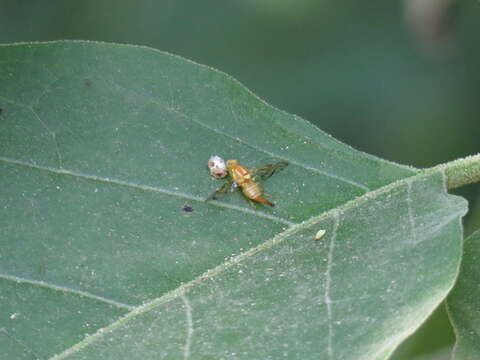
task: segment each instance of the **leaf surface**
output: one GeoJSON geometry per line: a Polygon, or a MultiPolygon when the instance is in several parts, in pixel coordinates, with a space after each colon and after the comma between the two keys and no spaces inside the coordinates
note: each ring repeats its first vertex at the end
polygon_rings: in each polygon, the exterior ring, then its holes
{"type": "Polygon", "coordinates": [[[0,47],[0,192],[0,298],[4,315],[0,320],[0,345],[10,358],[47,358],[53,356],[90,359],[103,358],[248,358],[383,359],[430,314],[452,286],[460,258],[461,236],[460,218],[467,209],[464,201],[446,193],[442,174],[415,176],[415,171],[351,149],[299,118],[272,108],[225,74],[174,56],[145,48],[85,42],[58,42],[0,47]],[[264,182],[265,190],[275,198],[276,208],[251,208],[238,192],[207,204],[202,201],[223,182],[211,179],[205,164],[213,153],[255,167],[281,160],[289,161],[289,167],[264,182]],[[327,232],[318,242],[313,239],[321,228],[327,232]]]}
{"type": "Polygon", "coordinates": [[[480,358],[480,290],[479,286],[480,272],[478,264],[480,260],[480,230],[465,239],[464,255],[458,280],[447,301],[449,313],[453,323],[457,338],[453,358],[455,360],[474,360],[480,358]]]}

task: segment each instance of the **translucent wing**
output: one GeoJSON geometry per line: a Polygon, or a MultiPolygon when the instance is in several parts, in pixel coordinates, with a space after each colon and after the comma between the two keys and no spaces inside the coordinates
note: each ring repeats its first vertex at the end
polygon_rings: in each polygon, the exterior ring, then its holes
{"type": "Polygon", "coordinates": [[[262,180],[268,179],[270,177],[276,172],[283,169],[284,168],[288,165],[288,162],[283,161],[275,163],[256,168],[252,169],[251,168],[251,173],[258,177],[262,180]]]}
{"type": "Polygon", "coordinates": [[[206,202],[208,201],[217,199],[223,196],[232,188],[233,180],[231,179],[226,182],[219,188],[209,195],[205,201],[206,202]]]}

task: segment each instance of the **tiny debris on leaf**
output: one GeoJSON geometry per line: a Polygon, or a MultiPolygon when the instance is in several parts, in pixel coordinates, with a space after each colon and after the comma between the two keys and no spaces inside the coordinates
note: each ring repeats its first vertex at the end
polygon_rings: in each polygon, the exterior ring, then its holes
{"type": "Polygon", "coordinates": [[[188,205],[184,205],[182,208],[182,211],[188,213],[192,213],[194,210],[194,208],[188,205]]]}
{"type": "Polygon", "coordinates": [[[315,240],[319,240],[325,235],[326,231],[327,230],[322,229],[318,231],[315,236],[315,240]]]}

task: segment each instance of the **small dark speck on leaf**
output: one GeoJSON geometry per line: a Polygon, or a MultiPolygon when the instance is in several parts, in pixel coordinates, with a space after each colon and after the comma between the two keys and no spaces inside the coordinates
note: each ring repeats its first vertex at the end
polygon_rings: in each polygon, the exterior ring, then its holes
{"type": "Polygon", "coordinates": [[[193,207],[192,207],[188,205],[184,205],[182,208],[182,212],[183,211],[187,213],[192,213],[194,211],[193,207]]]}
{"type": "Polygon", "coordinates": [[[88,80],[85,80],[84,84],[86,85],[84,86],[91,87],[92,83],[92,81],[87,79],[88,80]]]}
{"type": "Polygon", "coordinates": [[[0,108],[0,116],[2,114],[3,110],[4,109],[0,108]]]}

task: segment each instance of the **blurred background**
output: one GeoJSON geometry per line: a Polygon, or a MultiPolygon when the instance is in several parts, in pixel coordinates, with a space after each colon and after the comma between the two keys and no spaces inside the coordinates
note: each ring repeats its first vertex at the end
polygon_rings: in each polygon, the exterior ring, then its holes
{"type": "MultiPolygon", "coordinates": [[[[69,39],[83,39],[144,45],[176,54],[221,70],[235,77],[259,96],[276,107],[303,117],[340,140],[358,149],[389,160],[418,167],[428,167],[480,151],[479,113],[480,109],[480,47],[478,41],[480,26],[480,0],[401,0],[395,1],[275,0],[203,1],[171,0],[93,0],[71,1],[0,0],[0,43],[69,39]]],[[[395,360],[433,360],[448,359],[454,336],[442,306],[421,329],[397,350],[395,360]]],[[[471,209],[465,221],[467,235],[480,226],[480,188],[477,184],[464,187],[455,193],[468,197],[471,209]]]]}

